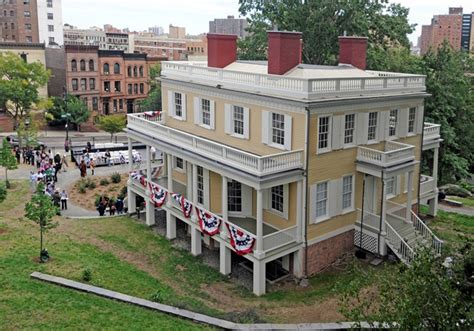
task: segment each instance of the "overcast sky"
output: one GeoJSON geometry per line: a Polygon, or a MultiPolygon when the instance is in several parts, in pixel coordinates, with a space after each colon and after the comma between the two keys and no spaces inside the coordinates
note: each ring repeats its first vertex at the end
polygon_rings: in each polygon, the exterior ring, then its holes
{"type": "MultiPolygon", "coordinates": [[[[238,0],[114,0],[63,0],[63,22],[84,28],[92,26],[102,26],[107,23],[111,24],[119,28],[127,27],[131,30],[141,31],[155,25],[163,26],[167,32],[169,24],[185,26],[188,34],[196,34],[208,32],[208,22],[216,18],[222,18],[228,15],[238,16],[238,0]]],[[[448,13],[448,7],[462,6],[466,14],[474,11],[474,0],[399,0],[394,2],[398,2],[405,6],[410,8],[410,23],[418,23],[416,32],[410,37],[414,43],[421,32],[421,24],[429,24],[433,15],[448,13]]]]}

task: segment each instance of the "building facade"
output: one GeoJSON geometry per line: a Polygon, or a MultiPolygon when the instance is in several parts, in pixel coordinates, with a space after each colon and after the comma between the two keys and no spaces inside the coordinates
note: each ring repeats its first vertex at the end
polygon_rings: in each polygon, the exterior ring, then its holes
{"type": "Polygon", "coordinates": [[[249,34],[246,30],[248,26],[248,23],[246,19],[237,19],[232,16],[228,16],[227,18],[221,19],[215,19],[209,22],[209,33],[216,34],[225,34],[236,35],[243,39],[245,37],[249,34]]]}
{"type": "Polygon", "coordinates": [[[135,34],[129,34],[129,51],[148,54],[150,56],[164,58],[171,60],[187,60],[187,53],[186,40],[182,39],[174,39],[162,37],[158,37],[135,34]]]}
{"type": "Polygon", "coordinates": [[[101,115],[106,115],[118,113],[130,113],[137,112],[139,108],[138,101],[143,100],[147,96],[149,88],[148,81],[150,66],[156,63],[155,59],[148,60],[146,54],[130,54],[114,50],[99,50],[98,46],[66,46],[67,84],[68,93],[82,99],[88,106],[92,113],[92,118],[101,115]]]}
{"type": "Polygon", "coordinates": [[[470,13],[472,14],[463,14],[462,23],[461,48],[466,51],[474,51],[473,44],[474,46],[474,36],[473,34],[474,30],[473,21],[474,17],[474,13],[470,13]]]}
{"type": "Polygon", "coordinates": [[[128,33],[106,32],[106,49],[111,50],[121,50],[125,52],[129,52],[129,37],[128,33]]]}
{"type": "Polygon", "coordinates": [[[38,29],[39,37],[39,42],[44,43],[47,45],[58,45],[60,46],[64,44],[63,26],[62,15],[62,5],[61,0],[36,0],[37,2],[38,29]]]}
{"type": "Polygon", "coordinates": [[[0,41],[22,43],[39,43],[38,11],[37,0],[30,0],[26,1],[22,0],[2,0],[0,7],[0,20],[1,30],[0,41]]]}
{"type": "Polygon", "coordinates": [[[420,46],[422,55],[426,53],[432,47],[435,51],[446,39],[454,50],[461,50],[461,40],[463,27],[462,20],[463,22],[462,8],[455,8],[449,8],[449,15],[435,15],[432,20],[431,24],[422,26],[421,44],[420,46]]]}
{"type": "Polygon", "coordinates": [[[152,33],[155,36],[159,36],[164,34],[164,30],[163,27],[159,26],[148,27],[148,32],[152,33]]]}
{"type": "Polygon", "coordinates": [[[146,223],[151,226],[156,222],[156,209],[166,212],[166,235],[168,239],[176,238],[176,227],[184,227],[191,238],[191,254],[201,255],[203,245],[219,251],[219,271],[226,275],[232,272],[232,265],[243,258],[253,267],[253,292],[257,295],[265,294],[267,269],[279,268],[298,277],[317,273],[357,246],[380,256],[386,256],[390,251],[407,264],[413,259],[413,250],[419,241],[427,240],[439,250],[441,243],[413,211],[418,203],[429,203],[431,215],[437,212],[437,157],[440,140],[439,125],[423,123],[424,100],[427,96],[424,76],[370,71],[365,70],[367,38],[340,37],[340,66],[317,66],[301,64],[301,33],[269,31],[268,62],[237,61],[236,36],[208,34],[208,62],[162,62],[162,88],[163,112],[154,114],[133,114],[128,116],[129,154],[135,141],[147,145],[146,167],[132,172],[128,186],[129,212],[137,210],[136,197],[141,196],[145,201],[146,223]],[[427,176],[419,174],[422,151],[434,153],[434,173],[427,176]],[[152,147],[165,154],[162,159],[152,159],[152,147]]]}
{"type": "Polygon", "coordinates": [[[171,23],[169,26],[169,38],[174,39],[185,39],[186,37],[186,31],[185,27],[173,26],[171,23]]]}

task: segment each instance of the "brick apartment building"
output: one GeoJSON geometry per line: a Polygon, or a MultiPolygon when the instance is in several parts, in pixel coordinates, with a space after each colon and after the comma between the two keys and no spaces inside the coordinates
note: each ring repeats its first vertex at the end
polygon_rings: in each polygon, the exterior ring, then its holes
{"type": "Polygon", "coordinates": [[[1,41],[25,43],[39,43],[37,0],[23,1],[25,0],[2,0],[0,3],[0,37],[1,41]]]}
{"type": "Polygon", "coordinates": [[[69,45],[65,47],[67,71],[66,69],[67,90],[69,94],[79,97],[87,104],[92,113],[92,119],[98,115],[107,115],[117,113],[132,113],[138,111],[138,101],[145,99],[149,89],[148,81],[150,67],[157,63],[158,59],[149,57],[145,54],[131,54],[118,50],[99,50],[99,46],[73,46],[69,45]]]}

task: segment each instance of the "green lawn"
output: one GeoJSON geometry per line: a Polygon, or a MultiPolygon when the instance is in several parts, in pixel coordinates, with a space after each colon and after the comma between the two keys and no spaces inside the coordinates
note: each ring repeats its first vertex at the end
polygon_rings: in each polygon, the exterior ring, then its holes
{"type": "Polygon", "coordinates": [[[463,206],[466,207],[474,207],[474,198],[464,198],[452,196],[449,196],[449,199],[452,200],[457,201],[463,203],[463,206]]]}

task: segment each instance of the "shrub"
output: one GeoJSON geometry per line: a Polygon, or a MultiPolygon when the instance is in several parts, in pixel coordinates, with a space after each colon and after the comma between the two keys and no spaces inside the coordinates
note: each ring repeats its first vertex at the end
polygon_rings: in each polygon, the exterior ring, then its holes
{"type": "Polygon", "coordinates": [[[78,189],[79,193],[83,194],[86,193],[87,187],[86,181],[84,180],[80,180],[78,183],[78,189]]]}
{"type": "Polygon", "coordinates": [[[96,183],[92,181],[92,182],[89,183],[88,187],[91,191],[92,190],[96,188],[96,183]]]}
{"type": "Polygon", "coordinates": [[[0,203],[4,201],[6,199],[7,195],[7,191],[6,187],[3,183],[1,184],[0,185],[0,203]]]}
{"type": "Polygon", "coordinates": [[[92,273],[91,269],[87,268],[82,271],[82,277],[81,277],[83,281],[88,282],[92,280],[92,273]]]}
{"type": "Polygon", "coordinates": [[[109,182],[107,178],[104,178],[100,180],[100,184],[101,186],[105,186],[109,185],[110,182],[109,182]]]}
{"type": "Polygon", "coordinates": [[[127,186],[123,186],[121,190],[119,195],[123,197],[126,197],[128,192],[127,186]]]}
{"type": "Polygon", "coordinates": [[[153,293],[150,297],[150,301],[157,302],[157,303],[161,303],[165,300],[165,296],[166,296],[163,290],[161,289],[159,289],[153,293]]]}
{"type": "Polygon", "coordinates": [[[114,173],[111,175],[111,179],[112,183],[120,183],[121,181],[121,175],[118,173],[114,173]]]}

